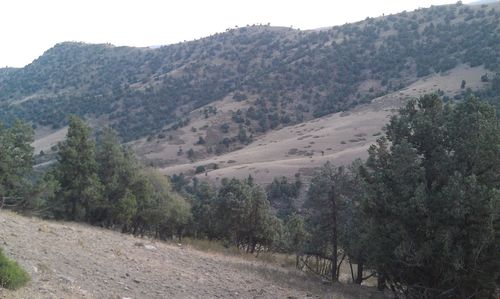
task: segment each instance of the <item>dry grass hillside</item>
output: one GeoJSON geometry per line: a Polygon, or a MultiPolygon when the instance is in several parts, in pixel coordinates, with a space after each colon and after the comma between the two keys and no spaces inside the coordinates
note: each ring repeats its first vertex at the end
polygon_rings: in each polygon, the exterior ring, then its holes
{"type": "MultiPolygon", "coordinates": [[[[470,67],[462,65],[444,74],[431,75],[416,81],[408,87],[396,92],[377,98],[368,104],[362,105],[344,112],[333,114],[296,125],[269,132],[242,149],[218,156],[214,156],[192,162],[177,157],[177,151],[180,146],[197,148],[193,144],[203,132],[203,126],[211,122],[224,121],[220,118],[206,119],[192,122],[200,127],[196,133],[188,130],[178,131],[174,142],[148,144],[145,140],[134,145],[141,157],[148,161],[162,161],[168,165],[161,168],[163,173],[171,175],[181,173],[193,175],[197,166],[208,165],[208,172],[196,175],[201,179],[219,180],[224,177],[235,177],[242,178],[252,175],[258,183],[270,183],[275,176],[286,176],[292,178],[297,171],[307,178],[318,167],[329,161],[341,165],[366,156],[368,147],[380,136],[391,115],[409,99],[440,90],[451,97],[461,92],[460,83],[465,80],[468,88],[479,89],[483,87],[480,77],[488,72],[482,67],[470,67]],[[217,164],[219,169],[209,170],[212,164],[217,164]]],[[[225,101],[215,103],[228,113],[233,109],[241,109],[242,103],[225,101]]]]}
{"type": "MultiPolygon", "coordinates": [[[[193,176],[197,166],[204,165],[208,171],[196,175],[201,179],[217,181],[224,177],[235,177],[242,178],[252,175],[258,183],[269,184],[275,176],[293,177],[298,171],[306,178],[327,161],[332,161],[337,164],[346,164],[357,158],[364,158],[367,154],[366,150],[381,134],[391,115],[408,100],[428,93],[441,91],[447,96],[452,97],[462,92],[461,85],[462,80],[466,80],[466,87],[475,90],[483,88],[485,83],[481,81],[481,76],[490,72],[481,67],[460,66],[443,74],[434,74],[415,81],[413,84],[399,91],[374,99],[371,103],[360,105],[344,112],[336,113],[299,124],[269,131],[259,136],[251,144],[239,146],[232,151],[218,155],[214,153],[207,153],[205,145],[196,144],[200,136],[208,140],[219,140],[221,132],[218,128],[225,123],[231,124],[229,134],[237,134],[237,126],[231,123],[231,118],[235,111],[250,107],[255,98],[250,98],[244,101],[236,101],[229,97],[192,111],[189,115],[191,120],[188,126],[169,131],[165,138],[149,140],[145,138],[129,143],[143,162],[160,168],[163,173],[170,175],[182,173],[193,176]],[[205,116],[207,106],[217,109],[217,114],[205,116]],[[196,156],[190,160],[185,153],[191,148],[196,156]],[[212,169],[216,163],[218,169],[212,169]],[[180,148],[184,154],[179,155],[180,148]]],[[[49,152],[51,147],[64,139],[67,129],[51,130],[42,128],[37,131],[36,140],[34,144],[36,154],[42,151],[49,152]]]]}
{"type": "Polygon", "coordinates": [[[17,260],[31,274],[31,280],[26,287],[16,291],[0,290],[0,298],[18,299],[57,298],[134,298],[138,299],[157,298],[367,298],[380,296],[370,288],[345,285],[327,286],[317,280],[295,270],[249,258],[199,251],[182,244],[169,244],[131,236],[90,226],[71,223],[44,221],[34,218],[27,218],[10,212],[0,211],[0,242],[7,255],[17,260]]]}

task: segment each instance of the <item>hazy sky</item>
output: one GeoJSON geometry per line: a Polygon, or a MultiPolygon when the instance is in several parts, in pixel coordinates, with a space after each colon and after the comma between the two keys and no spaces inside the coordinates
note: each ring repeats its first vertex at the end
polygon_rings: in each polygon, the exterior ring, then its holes
{"type": "Polygon", "coordinates": [[[56,43],[66,41],[81,41],[91,43],[111,43],[117,45],[144,46],[168,44],[202,37],[223,31],[227,28],[257,23],[269,23],[276,26],[291,26],[302,29],[310,29],[342,24],[362,20],[368,16],[372,17],[434,5],[455,3],[455,0],[342,0],[176,0],[15,0],[0,0],[0,66],[23,66],[31,62],[56,43]]]}

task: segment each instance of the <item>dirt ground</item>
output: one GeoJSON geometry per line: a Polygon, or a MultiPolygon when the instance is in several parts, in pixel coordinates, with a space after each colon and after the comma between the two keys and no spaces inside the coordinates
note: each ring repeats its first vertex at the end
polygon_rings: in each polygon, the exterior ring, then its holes
{"type": "Polygon", "coordinates": [[[171,244],[138,238],[112,231],[75,223],[54,222],[20,216],[9,211],[0,211],[0,245],[8,256],[18,261],[31,274],[31,280],[28,285],[16,291],[0,290],[0,298],[21,298],[25,299],[50,298],[245,298],[369,298],[377,295],[371,288],[346,285],[328,286],[296,270],[234,256],[199,251],[177,243],[171,244]]]}

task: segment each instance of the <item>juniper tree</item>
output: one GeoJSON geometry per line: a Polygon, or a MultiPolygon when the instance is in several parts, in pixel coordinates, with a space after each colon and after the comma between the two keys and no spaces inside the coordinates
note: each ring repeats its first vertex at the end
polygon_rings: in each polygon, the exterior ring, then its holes
{"type": "Polygon", "coordinates": [[[487,298],[494,295],[499,277],[500,261],[499,251],[500,201],[500,131],[494,108],[474,98],[469,98],[453,107],[444,105],[436,95],[428,95],[412,101],[390,120],[386,136],[381,138],[370,148],[365,175],[369,196],[363,204],[370,230],[370,260],[372,264],[394,290],[410,297],[453,297],[462,298],[477,297],[487,298]]]}

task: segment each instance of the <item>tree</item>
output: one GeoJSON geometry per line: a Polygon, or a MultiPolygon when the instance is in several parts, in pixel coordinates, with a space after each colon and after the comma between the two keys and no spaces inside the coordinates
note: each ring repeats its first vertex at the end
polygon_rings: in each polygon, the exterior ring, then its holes
{"type": "Polygon", "coordinates": [[[143,169],[140,172],[136,181],[132,187],[132,192],[136,195],[137,211],[132,222],[133,233],[143,235],[147,232],[152,232],[155,237],[163,239],[171,238],[175,235],[181,239],[184,230],[187,226],[192,216],[190,204],[181,196],[173,192],[172,188],[168,179],[153,169],[143,169]]]}
{"type": "Polygon", "coordinates": [[[350,177],[344,167],[335,167],[328,161],[312,179],[304,206],[307,210],[306,223],[307,230],[310,235],[306,249],[306,253],[325,259],[331,262],[330,271],[329,275],[332,281],[338,281],[339,274],[338,270],[344,258],[338,259],[339,251],[339,238],[340,228],[342,221],[341,216],[341,212],[344,208],[346,200],[353,195],[352,183],[350,177]]]}
{"type": "Polygon", "coordinates": [[[210,185],[206,182],[201,182],[195,190],[192,209],[193,218],[195,223],[193,228],[195,237],[199,238],[203,238],[205,237],[211,240],[217,237],[216,233],[217,234],[215,225],[217,220],[214,215],[214,202],[216,194],[216,190],[210,185]]]}
{"type": "Polygon", "coordinates": [[[394,116],[387,128],[386,136],[381,138],[370,148],[364,176],[367,183],[368,196],[363,203],[370,234],[370,261],[372,265],[394,290],[410,297],[452,297],[463,298],[474,297],[489,298],[495,293],[500,272],[499,242],[500,210],[500,129],[494,108],[472,97],[453,107],[444,105],[437,95],[427,95],[417,100],[411,100],[398,116],[394,116]]]}
{"type": "Polygon", "coordinates": [[[362,203],[366,196],[366,186],[361,173],[364,163],[360,160],[355,160],[349,167],[349,175],[353,192],[349,196],[345,198],[343,208],[340,212],[341,224],[339,230],[339,244],[348,257],[353,283],[360,284],[365,280],[373,275],[373,273],[364,278],[363,274],[366,266],[369,261],[369,249],[370,239],[368,223],[362,207],[362,203]],[[354,275],[353,264],[356,264],[356,275],[354,275]]]}
{"type": "Polygon", "coordinates": [[[30,197],[29,192],[31,188],[28,178],[31,174],[34,161],[33,156],[33,148],[31,145],[34,139],[34,135],[33,130],[30,126],[19,121],[16,121],[11,128],[4,128],[0,122],[0,196],[1,206],[6,205],[10,207],[19,208],[26,207],[29,203],[30,197]]]}
{"type": "Polygon", "coordinates": [[[57,159],[58,163],[55,169],[55,177],[59,183],[60,187],[56,194],[52,205],[54,213],[57,218],[64,218],[70,220],[89,220],[95,208],[99,206],[102,202],[102,186],[99,180],[97,172],[97,164],[95,158],[95,146],[94,142],[91,138],[91,129],[79,118],[75,116],[70,116],[70,122],[66,140],[59,145],[60,150],[57,159]]]}
{"type": "Polygon", "coordinates": [[[285,224],[285,250],[288,252],[295,253],[296,257],[296,268],[299,264],[299,260],[303,250],[307,236],[307,234],[303,218],[296,214],[291,214],[288,218],[285,224]]]}
{"type": "Polygon", "coordinates": [[[104,203],[100,208],[95,210],[93,217],[93,221],[104,222],[108,227],[117,224],[127,226],[131,224],[131,219],[137,206],[135,193],[134,195],[129,186],[132,186],[139,170],[139,165],[132,153],[119,143],[118,137],[116,132],[109,128],[105,128],[101,133],[98,139],[96,154],[96,160],[98,167],[98,173],[100,181],[103,186],[103,191],[104,203]]]}
{"type": "Polygon", "coordinates": [[[298,197],[301,185],[298,176],[295,182],[288,182],[288,180],[285,176],[280,178],[274,178],[273,182],[266,188],[267,192],[267,196],[273,207],[278,210],[277,213],[278,217],[283,219],[295,211],[294,200],[298,197]]]}
{"type": "Polygon", "coordinates": [[[245,182],[235,179],[228,180],[224,179],[215,199],[214,204],[214,215],[217,220],[216,227],[217,234],[220,238],[248,251],[253,253],[257,248],[257,246],[269,248],[276,239],[276,234],[281,227],[279,221],[270,212],[270,205],[263,190],[259,186],[251,185],[249,181],[245,182]]]}

